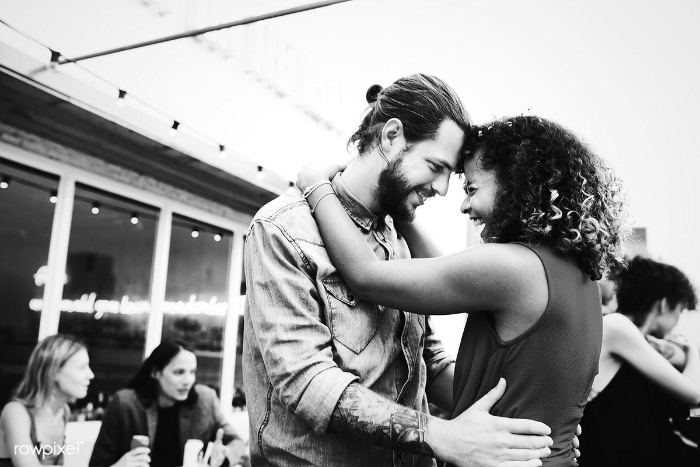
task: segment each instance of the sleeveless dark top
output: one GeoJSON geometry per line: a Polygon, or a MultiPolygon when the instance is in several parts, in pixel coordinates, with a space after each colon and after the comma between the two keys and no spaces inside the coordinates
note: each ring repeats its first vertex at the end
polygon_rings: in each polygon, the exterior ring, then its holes
{"type": "Polygon", "coordinates": [[[547,424],[552,430],[551,436],[554,442],[550,456],[542,461],[544,466],[571,466],[574,460],[572,441],[576,427],[582,415],[594,378],[597,373],[602,341],[602,313],[598,286],[578,266],[573,257],[560,255],[552,247],[525,245],[538,255],[544,267],[548,284],[548,303],[544,312],[537,322],[521,335],[507,342],[500,341],[495,328],[492,312],[471,313],[468,317],[457,358],[454,382],[454,408],[452,419],[463,412],[495,386],[501,377],[506,379],[506,392],[491,410],[491,414],[504,417],[532,419],[547,424]]]}
{"type": "Polygon", "coordinates": [[[676,402],[647,378],[630,365],[624,363],[607,386],[591,401],[587,404],[581,423],[582,429],[579,465],[584,466],[604,467],[645,466],[669,467],[698,466],[696,451],[682,443],[674,434],[668,417],[688,414],[688,407],[676,402]]]}

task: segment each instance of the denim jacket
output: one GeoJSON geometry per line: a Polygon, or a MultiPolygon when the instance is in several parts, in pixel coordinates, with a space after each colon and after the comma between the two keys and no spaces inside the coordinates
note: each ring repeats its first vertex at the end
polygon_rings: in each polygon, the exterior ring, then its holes
{"type": "MultiPolygon", "coordinates": [[[[329,429],[330,417],[342,393],[351,382],[356,382],[393,401],[423,412],[428,410],[425,388],[451,361],[432,332],[425,316],[408,313],[359,300],[347,286],[331,263],[308,205],[295,189],[266,204],[255,216],[246,239],[245,252],[245,270],[247,293],[244,314],[243,372],[250,421],[250,457],[254,466],[432,466],[433,459],[394,451],[329,429]]],[[[398,237],[390,217],[377,218],[349,192],[339,174],[333,181],[334,188],[350,216],[380,259],[389,260],[410,257],[405,240],[398,237]]]]}

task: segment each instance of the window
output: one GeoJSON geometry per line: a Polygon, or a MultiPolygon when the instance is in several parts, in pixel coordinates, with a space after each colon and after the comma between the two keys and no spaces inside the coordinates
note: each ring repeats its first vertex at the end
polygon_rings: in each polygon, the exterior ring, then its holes
{"type": "Polygon", "coordinates": [[[198,368],[197,375],[198,382],[212,387],[219,391],[222,359],[223,355],[223,337],[226,315],[229,309],[228,296],[228,276],[232,242],[232,232],[221,229],[178,215],[173,215],[165,300],[163,311],[163,327],[162,340],[181,340],[193,348],[197,357],[198,368]]]}
{"type": "Polygon", "coordinates": [[[87,344],[95,377],[91,383],[89,396],[80,403],[97,402],[97,393],[104,392],[111,393],[123,387],[135,373],[143,358],[148,318],[150,310],[150,286],[158,210],[152,207],[77,183],[66,269],[67,281],[64,287],[58,332],[76,335],[87,344]]]}
{"type": "Polygon", "coordinates": [[[0,391],[0,404],[7,402],[23,374],[30,355],[38,340],[39,326],[55,205],[49,199],[57,193],[58,177],[43,173],[5,160],[0,158],[0,259],[0,304],[0,391]]]}

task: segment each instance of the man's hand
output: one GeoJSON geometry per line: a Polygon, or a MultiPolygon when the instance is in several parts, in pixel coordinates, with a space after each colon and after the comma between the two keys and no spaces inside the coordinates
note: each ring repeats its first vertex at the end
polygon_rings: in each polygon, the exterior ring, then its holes
{"type": "Polygon", "coordinates": [[[426,435],[426,441],[433,449],[436,457],[457,466],[472,467],[532,467],[542,465],[541,458],[548,456],[553,442],[549,435],[551,431],[549,427],[539,422],[530,420],[503,418],[490,415],[489,410],[504,395],[506,384],[502,378],[498,385],[457,418],[449,421],[431,417],[426,435]]]}

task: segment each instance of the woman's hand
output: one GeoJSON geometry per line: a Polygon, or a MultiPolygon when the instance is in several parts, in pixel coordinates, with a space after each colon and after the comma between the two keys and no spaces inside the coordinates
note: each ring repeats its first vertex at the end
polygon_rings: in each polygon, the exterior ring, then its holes
{"type": "Polygon", "coordinates": [[[307,188],[315,183],[326,180],[330,180],[334,175],[343,170],[344,170],[347,164],[342,164],[332,161],[314,161],[302,167],[302,168],[298,175],[296,183],[297,187],[303,191],[307,188]]]}
{"type": "Polygon", "coordinates": [[[149,455],[150,449],[146,447],[137,447],[128,452],[123,455],[117,463],[111,467],[149,467],[150,461],[151,460],[149,455]]]}

